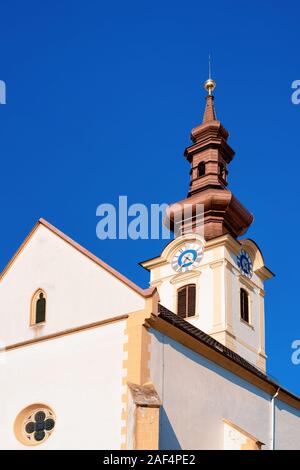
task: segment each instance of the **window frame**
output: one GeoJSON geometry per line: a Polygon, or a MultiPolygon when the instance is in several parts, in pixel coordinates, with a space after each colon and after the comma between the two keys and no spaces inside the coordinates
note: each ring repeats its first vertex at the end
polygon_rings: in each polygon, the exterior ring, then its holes
{"type": "Polygon", "coordinates": [[[241,287],[240,290],[240,320],[244,323],[250,326],[251,326],[251,320],[250,295],[249,291],[243,287],[241,287]],[[245,319],[242,314],[243,313],[242,310],[243,310],[242,305],[242,293],[246,294],[247,302],[247,308],[248,320],[245,319]]]}
{"type": "Polygon", "coordinates": [[[176,309],[177,315],[181,318],[185,320],[191,318],[193,318],[197,316],[197,308],[196,310],[197,304],[197,287],[196,283],[188,283],[190,284],[185,284],[178,288],[176,292],[176,303],[177,301],[176,309]],[[184,290],[186,291],[185,302],[185,315],[183,318],[183,316],[179,314],[179,293],[184,290]],[[189,287],[193,287],[194,289],[194,313],[191,315],[188,314],[189,304],[189,287]]]}
{"type": "Polygon", "coordinates": [[[47,313],[47,295],[44,289],[40,288],[36,290],[31,299],[30,312],[30,327],[36,327],[44,325],[46,323],[47,313]],[[41,322],[36,322],[36,305],[38,300],[41,293],[42,293],[46,302],[45,309],[45,319],[41,322]]]}
{"type": "Polygon", "coordinates": [[[57,420],[56,415],[50,406],[42,403],[36,403],[26,407],[19,412],[15,419],[14,426],[14,433],[17,440],[22,444],[28,446],[37,446],[42,444],[48,440],[48,439],[56,429],[56,422],[57,420]],[[51,430],[46,430],[44,438],[41,440],[29,439],[24,429],[27,421],[31,420],[30,416],[40,411],[44,411],[48,417],[48,419],[53,419],[54,425],[51,430]]]}

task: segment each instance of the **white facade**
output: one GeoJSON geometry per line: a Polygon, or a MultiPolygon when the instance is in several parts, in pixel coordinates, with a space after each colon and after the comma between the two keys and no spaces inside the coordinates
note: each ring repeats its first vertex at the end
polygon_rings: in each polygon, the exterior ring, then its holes
{"type": "Polygon", "coordinates": [[[112,274],[98,265],[63,239],[44,226],[40,224],[20,253],[3,276],[0,283],[1,341],[5,346],[28,340],[107,319],[137,310],[143,309],[145,305],[145,299],[118,279],[112,274]],[[45,325],[30,327],[30,311],[31,299],[38,288],[43,288],[47,295],[47,308],[45,325]]]}
{"type": "MultiPolygon", "coordinates": [[[[255,244],[247,240],[238,242],[226,236],[208,243],[196,237],[205,247],[203,259],[197,268],[188,272],[174,272],[171,265],[174,252],[189,239],[185,236],[170,243],[159,257],[144,263],[151,272],[151,283],[154,289],[142,290],[44,221],[37,225],[0,277],[0,339],[5,351],[0,354],[0,449],[158,449],[203,449],[248,448],[250,440],[266,449],[271,448],[271,396],[265,383],[262,389],[251,383],[251,373],[246,381],[230,369],[173,339],[169,325],[159,318],[158,292],[160,303],[176,313],[178,287],[194,282],[197,291],[196,316],[187,320],[256,365],[261,365],[264,354],[264,281],[270,275],[255,244]],[[26,425],[40,408],[50,410],[55,416],[55,429],[41,442],[29,441],[26,425]],[[242,245],[252,255],[254,275],[251,280],[242,276],[236,264],[237,254],[242,245]],[[245,325],[240,321],[239,292],[241,285],[249,291],[251,298],[251,325],[245,325]],[[46,320],[32,326],[32,299],[36,300],[40,288],[46,295],[46,320]],[[128,384],[137,385],[138,399],[128,393],[128,384]],[[150,392],[157,408],[146,407],[150,392]],[[158,322],[156,329],[151,326],[153,319],[158,322]]],[[[275,447],[283,449],[299,449],[300,423],[299,400],[284,393],[276,400],[275,421],[275,447]]]]}
{"type": "MultiPolygon", "coordinates": [[[[262,449],[271,449],[272,434],[271,417],[272,412],[270,395],[221,367],[186,348],[177,342],[152,329],[151,340],[151,379],[162,399],[160,431],[160,449],[209,449],[213,450],[232,449],[232,443],[225,439],[224,429],[228,420],[262,443],[262,449]]],[[[300,450],[300,411],[276,400],[275,429],[275,449],[295,449],[300,450]]]]}
{"type": "Polygon", "coordinates": [[[0,282],[0,316],[1,320],[0,337],[2,350],[0,357],[0,449],[21,449],[27,448],[17,438],[14,428],[16,416],[29,405],[42,404],[52,409],[57,419],[54,432],[40,447],[47,449],[119,449],[127,437],[121,434],[124,423],[122,412],[125,406],[123,397],[126,392],[124,361],[128,358],[124,346],[128,340],[126,332],[126,317],[129,313],[144,310],[146,301],[139,289],[121,276],[116,277],[113,271],[101,266],[82,249],[58,232],[48,228],[44,223],[39,223],[2,275],[0,282]],[[30,326],[31,302],[37,289],[43,289],[47,297],[46,322],[30,326]]]}
{"type": "Polygon", "coordinates": [[[195,326],[213,337],[264,371],[266,366],[264,319],[264,280],[273,276],[269,270],[265,268],[261,254],[256,245],[249,240],[239,242],[227,235],[207,242],[200,236],[196,234],[190,234],[179,237],[170,243],[163,251],[160,257],[152,259],[143,263],[144,267],[150,270],[151,286],[157,287],[160,297],[160,303],[173,312],[177,314],[177,291],[183,286],[191,283],[196,285],[196,307],[195,316],[185,319],[195,326]],[[204,245],[204,254],[199,266],[192,270],[184,273],[175,271],[172,267],[172,259],[180,246],[184,246],[188,242],[197,242],[204,245]],[[246,246],[252,257],[254,269],[253,276],[249,279],[241,274],[237,264],[237,257],[241,248],[246,246]],[[241,288],[245,289],[249,294],[250,316],[249,324],[241,321],[240,304],[240,292],[241,288]]]}
{"type": "Polygon", "coordinates": [[[41,446],[33,447],[39,449],[120,449],[122,441],[121,429],[123,361],[124,357],[123,346],[125,339],[125,321],[120,321],[112,324],[68,335],[9,351],[5,355],[5,363],[2,362],[0,369],[0,449],[33,449],[25,446],[17,440],[14,431],[14,421],[21,410],[34,403],[41,403],[51,407],[57,416],[54,433],[41,446]]]}

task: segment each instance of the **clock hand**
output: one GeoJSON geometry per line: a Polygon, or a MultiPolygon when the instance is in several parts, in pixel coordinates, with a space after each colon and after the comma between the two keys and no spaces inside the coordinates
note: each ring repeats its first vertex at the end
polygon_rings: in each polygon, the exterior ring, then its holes
{"type": "Polygon", "coordinates": [[[192,254],[188,253],[190,254],[185,255],[183,258],[183,263],[186,263],[187,261],[189,262],[193,262],[193,256],[191,260],[191,258],[192,254]]]}

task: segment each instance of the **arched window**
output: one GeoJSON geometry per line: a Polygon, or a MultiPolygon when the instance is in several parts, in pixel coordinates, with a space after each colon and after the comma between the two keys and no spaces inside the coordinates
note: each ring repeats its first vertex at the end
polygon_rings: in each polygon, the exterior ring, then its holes
{"type": "Polygon", "coordinates": [[[201,177],[205,175],[206,170],[205,166],[205,162],[200,162],[198,166],[198,177],[201,177]]]}
{"type": "Polygon", "coordinates": [[[32,299],[31,306],[31,319],[30,323],[31,325],[35,325],[40,323],[44,323],[46,319],[46,296],[45,292],[41,289],[39,289],[34,295],[32,299]]]}
{"type": "Polygon", "coordinates": [[[227,171],[225,165],[222,163],[220,163],[219,166],[219,173],[221,177],[224,181],[227,181],[227,171]]]}
{"type": "Polygon", "coordinates": [[[178,289],[177,294],[177,314],[182,318],[191,317],[195,315],[196,299],[196,284],[189,284],[178,289]]]}
{"type": "Polygon", "coordinates": [[[245,289],[241,288],[240,293],[240,305],[241,319],[246,322],[249,323],[249,295],[247,291],[245,289]]]}

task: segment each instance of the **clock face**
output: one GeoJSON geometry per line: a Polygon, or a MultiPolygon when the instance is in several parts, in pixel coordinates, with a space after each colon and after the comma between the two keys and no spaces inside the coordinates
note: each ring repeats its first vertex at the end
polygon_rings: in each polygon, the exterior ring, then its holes
{"type": "Polygon", "coordinates": [[[172,261],[172,265],[173,269],[177,272],[185,272],[197,268],[202,260],[204,248],[202,244],[198,243],[189,243],[182,246],[175,254],[172,261]]]}
{"type": "Polygon", "coordinates": [[[238,266],[239,267],[242,274],[250,278],[252,277],[253,273],[253,265],[252,261],[250,257],[246,251],[242,249],[239,254],[237,258],[237,262],[238,266]]]}

